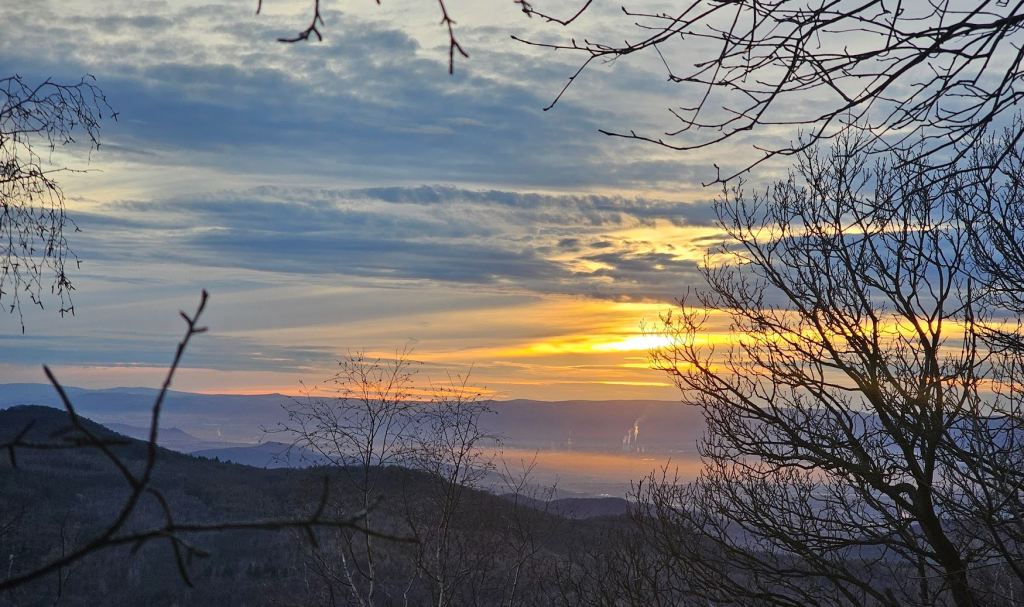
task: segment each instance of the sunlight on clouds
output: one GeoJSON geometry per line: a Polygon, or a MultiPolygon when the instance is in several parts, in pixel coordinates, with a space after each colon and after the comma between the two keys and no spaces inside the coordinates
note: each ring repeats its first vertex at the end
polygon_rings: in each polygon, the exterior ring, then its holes
{"type": "MultiPolygon", "coordinates": [[[[630,242],[643,243],[656,252],[669,254],[676,260],[700,261],[704,258],[708,243],[725,239],[725,232],[718,227],[706,226],[678,225],[662,220],[658,220],[651,225],[634,227],[628,229],[612,232],[612,235],[630,242]]],[[[681,203],[682,208],[696,206],[696,203],[681,203]]]]}
{"type": "Polygon", "coordinates": [[[673,385],[666,382],[654,382],[632,381],[600,381],[596,383],[607,385],[639,386],[650,387],[670,387],[673,385]]]}
{"type": "MultiPolygon", "coordinates": [[[[656,322],[674,297],[702,280],[695,267],[705,243],[721,238],[708,213],[708,193],[698,188],[711,168],[705,157],[679,158],[653,148],[627,147],[595,134],[612,116],[565,98],[556,114],[541,111],[566,78],[561,69],[538,69],[539,50],[511,42],[493,43],[493,27],[513,25],[526,33],[539,25],[517,13],[465,5],[459,32],[475,51],[452,78],[422,80],[423,74],[444,74],[446,42],[433,5],[354,5],[329,13],[324,44],[284,47],[274,40],[302,25],[309,7],[272,1],[260,17],[229,3],[192,1],[156,6],[76,0],[59,5],[0,7],[0,50],[37,76],[94,73],[121,117],[104,128],[102,149],[88,157],[73,149],[55,151],[54,161],[90,171],[62,175],[72,213],[83,229],[71,244],[85,261],[76,286],[78,317],[55,323],[33,316],[32,335],[11,343],[7,378],[37,381],[40,361],[61,366],[78,385],[156,384],[180,330],[176,312],[191,308],[200,287],[213,293],[206,321],[212,331],[191,348],[175,388],[208,392],[297,392],[301,382],[328,378],[337,359],[353,348],[384,354],[410,343],[432,378],[473,369],[473,384],[500,395],[544,398],[673,397],[674,390],[646,365],[646,351],[664,340],[641,331],[641,322],[656,322]],[[389,25],[400,14],[408,28],[389,25]]],[[[662,102],[645,90],[650,109],[596,79],[579,86],[639,115],[661,116],[662,102]]]]}
{"type": "Polygon", "coordinates": [[[670,346],[673,342],[672,336],[661,334],[646,334],[642,335],[635,335],[621,340],[594,344],[591,349],[598,351],[633,352],[638,351],[649,351],[653,349],[670,346]]]}

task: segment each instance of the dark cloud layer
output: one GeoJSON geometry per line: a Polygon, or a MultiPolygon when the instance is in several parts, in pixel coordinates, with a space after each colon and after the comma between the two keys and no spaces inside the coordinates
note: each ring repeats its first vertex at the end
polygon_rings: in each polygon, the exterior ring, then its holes
{"type": "Polygon", "coordinates": [[[181,162],[272,174],[324,175],[385,181],[455,181],[537,187],[691,187],[709,179],[711,167],[644,157],[646,151],[633,147],[628,157],[620,153],[623,144],[598,135],[598,127],[607,126],[607,116],[567,100],[555,115],[543,112],[558,80],[522,80],[516,75],[476,71],[472,62],[448,78],[442,57],[420,56],[417,43],[404,33],[379,24],[359,22],[338,13],[329,17],[346,25],[343,35],[332,36],[321,45],[272,45],[273,26],[239,21],[236,7],[219,5],[198,22],[194,9],[150,10],[151,14],[113,15],[75,20],[44,9],[0,12],[6,22],[0,53],[28,79],[73,78],[87,72],[95,74],[122,119],[107,129],[107,140],[117,144],[112,153],[128,149],[162,152],[181,162]],[[184,36],[186,23],[200,23],[191,37],[184,36]]]}

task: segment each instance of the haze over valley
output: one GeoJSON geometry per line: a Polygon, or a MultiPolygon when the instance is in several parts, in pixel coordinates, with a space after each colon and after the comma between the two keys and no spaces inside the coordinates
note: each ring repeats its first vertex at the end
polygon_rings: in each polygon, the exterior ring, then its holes
{"type": "MultiPolygon", "coordinates": [[[[705,428],[700,412],[669,401],[537,401],[523,399],[491,403],[493,413],[482,417],[482,431],[500,438],[498,444],[488,446],[496,459],[515,469],[532,463],[531,482],[539,486],[556,486],[560,495],[627,497],[633,482],[667,465],[684,478],[694,478],[699,467],[696,445],[705,428]]],[[[323,463],[323,459],[307,449],[289,449],[294,436],[273,432],[287,415],[281,406],[294,398],[279,394],[247,395],[213,395],[171,391],[165,401],[159,438],[160,444],[171,450],[261,467],[299,467],[323,463]]],[[[144,388],[117,388],[97,390],[66,387],[79,412],[121,434],[142,440],[148,438],[151,404],[157,390],[144,388]]],[[[61,400],[50,384],[0,384],[0,409],[33,403],[61,409],[61,400]]]]}

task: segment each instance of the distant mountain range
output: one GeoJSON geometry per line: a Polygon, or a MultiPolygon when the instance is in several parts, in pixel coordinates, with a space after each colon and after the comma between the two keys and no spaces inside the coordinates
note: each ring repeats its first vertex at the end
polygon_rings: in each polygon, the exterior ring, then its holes
{"type": "MultiPolygon", "coordinates": [[[[507,465],[513,470],[530,465],[530,478],[535,487],[557,487],[557,497],[628,496],[633,482],[662,467],[692,479],[701,468],[695,446],[706,428],[700,411],[673,402],[636,400],[598,401],[558,401],[512,400],[494,402],[494,413],[481,419],[481,430],[501,437],[501,447],[492,454],[499,469],[507,465]]],[[[211,395],[174,391],[166,395],[157,442],[165,448],[206,458],[264,468],[306,467],[323,463],[323,459],[307,450],[288,448],[289,434],[272,432],[288,417],[282,407],[291,397],[279,394],[245,395],[211,395]]],[[[158,391],[148,388],[116,388],[96,390],[71,387],[65,388],[78,412],[126,436],[147,440],[152,402],[158,391]]],[[[0,409],[32,404],[63,408],[58,395],[49,384],[0,384],[0,409]]],[[[495,493],[503,492],[502,481],[493,475],[484,483],[495,493]]]]}
{"type": "MultiPolygon", "coordinates": [[[[510,400],[493,403],[495,414],[484,417],[484,431],[502,436],[507,447],[530,450],[692,455],[705,427],[700,411],[669,401],[631,400],[587,401],[583,400],[561,401],[510,400]]],[[[237,449],[265,442],[269,438],[264,429],[275,429],[286,417],[282,407],[291,397],[279,394],[243,395],[211,395],[172,391],[166,398],[162,420],[161,444],[175,450],[190,452],[217,449],[237,449]]],[[[139,437],[138,432],[148,426],[150,409],[156,390],[148,388],[116,388],[95,390],[70,387],[66,389],[79,412],[105,424],[120,424],[126,435],[139,437]]],[[[61,402],[52,386],[45,384],[0,384],[0,408],[29,404],[61,407],[61,402]]],[[[269,453],[270,448],[262,447],[258,458],[269,453]]]]}
{"type": "MultiPolygon", "coordinates": [[[[246,444],[206,440],[198,438],[179,428],[171,427],[160,427],[158,435],[158,443],[165,448],[184,453],[190,453],[203,450],[237,447],[249,447],[246,444]]],[[[150,428],[115,422],[109,422],[105,424],[107,428],[125,436],[141,440],[149,440],[150,428]]]]}
{"type": "MultiPolygon", "coordinates": [[[[226,443],[255,444],[264,439],[263,427],[272,427],[283,419],[281,404],[289,398],[279,394],[256,395],[209,395],[170,391],[165,400],[162,424],[167,427],[176,427],[198,439],[222,445],[226,443]]],[[[158,391],[148,388],[85,389],[65,386],[66,392],[80,413],[104,423],[119,423],[139,427],[148,427],[152,402],[158,391]]],[[[61,408],[62,404],[53,387],[47,384],[0,384],[0,408],[26,404],[35,404],[61,408]]]]}
{"type": "Polygon", "coordinates": [[[317,465],[325,465],[329,463],[325,458],[306,449],[298,448],[289,444],[275,441],[270,441],[256,445],[251,445],[206,449],[191,451],[191,455],[262,468],[288,468],[305,467],[317,465]]]}

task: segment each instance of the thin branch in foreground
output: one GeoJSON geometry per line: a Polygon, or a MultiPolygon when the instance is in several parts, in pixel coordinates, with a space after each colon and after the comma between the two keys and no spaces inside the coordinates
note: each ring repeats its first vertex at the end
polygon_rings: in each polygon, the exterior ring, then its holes
{"type": "Polygon", "coordinates": [[[245,530],[273,531],[287,529],[301,529],[311,543],[316,543],[315,530],[327,528],[352,529],[371,536],[396,541],[411,541],[407,538],[375,532],[361,523],[374,504],[343,518],[331,518],[325,514],[329,493],[329,480],[324,476],[324,485],[316,509],[307,517],[198,524],[176,521],[169,502],[160,490],[152,485],[152,479],[159,455],[157,440],[162,406],[186,351],[193,337],[207,330],[198,324],[209,298],[204,289],[197,309],[192,315],[182,312],[187,328],[177,347],[175,355],[153,404],[145,462],[140,472],[133,472],[126,458],[118,454],[112,447],[126,445],[128,441],[101,437],[80,417],[66,391],[49,367],[44,366],[44,372],[57,392],[70,419],[74,435],[61,442],[44,443],[27,440],[34,423],[29,423],[12,439],[0,445],[6,451],[13,466],[17,465],[17,451],[21,449],[47,450],[89,448],[98,450],[117,471],[131,490],[121,506],[117,515],[95,538],[68,552],[28,571],[0,580],[0,592],[21,586],[67,567],[97,552],[129,544],[134,552],[149,542],[163,540],[170,544],[180,576],[185,583],[192,586],[187,567],[192,558],[206,556],[205,551],[193,545],[184,535],[245,530]],[[127,531],[126,527],[145,496],[152,497],[160,507],[164,521],[161,525],[140,531],[127,531]]]}

